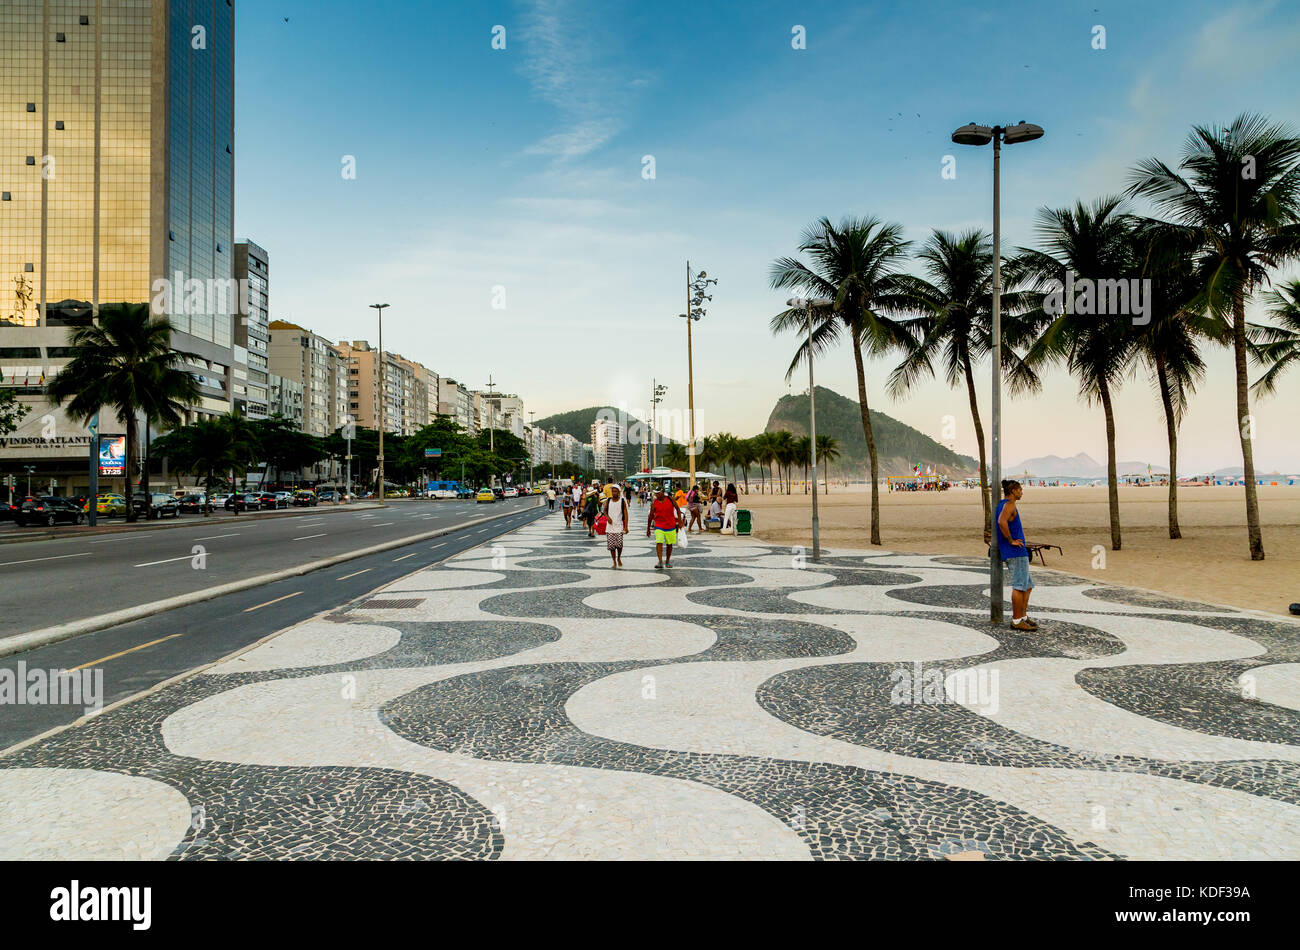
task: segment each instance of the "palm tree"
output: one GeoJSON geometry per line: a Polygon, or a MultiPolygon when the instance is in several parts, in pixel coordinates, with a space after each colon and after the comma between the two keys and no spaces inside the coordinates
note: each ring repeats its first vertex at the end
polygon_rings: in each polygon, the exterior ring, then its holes
{"type": "Polygon", "coordinates": [[[1164,411],[1169,451],[1168,527],[1170,539],[1181,539],[1177,505],[1177,446],[1178,430],[1189,398],[1204,375],[1205,365],[1199,353],[1200,341],[1227,342],[1228,334],[1225,322],[1198,312],[1199,282],[1192,265],[1195,248],[1185,230],[1169,228],[1159,222],[1145,221],[1140,223],[1137,235],[1142,277],[1151,279],[1149,323],[1136,329],[1138,354],[1151,373],[1164,411]]]}
{"type": "Polygon", "coordinates": [[[686,469],[690,463],[685,445],[675,442],[669,442],[663,446],[662,454],[664,463],[671,468],[679,470],[686,469]]]}
{"type": "Polygon", "coordinates": [[[780,430],[772,434],[772,441],[773,459],[778,466],[778,471],[784,470],[784,486],[786,495],[791,493],[791,487],[789,481],[789,466],[796,461],[796,441],[792,433],[787,430],[780,430]]]}
{"type": "Polygon", "coordinates": [[[1300,280],[1293,280],[1265,294],[1265,300],[1269,306],[1268,314],[1281,323],[1281,327],[1267,327],[1261,328],[1267,338],[1255,348],[1257,360],[1268,368],[1264,375],[1253,384],[1252,388],[1258,396],[1273,395],[1276,390],[1276,383],[1287,370],[1300,364],[1300,280]]]}
{"type": "MultiPolygon", "coordinates": [[[[47,396],[57,404],[66,402],[65,411],[71,418],[85,422],[105,408],[113,410],[126,427],[125,469],[129,502],[138,415],[143,414],[147,424],[180,425],[186,407],[198,402],[201,397],[196,379],[181,366],[188,359],[196,360],[200,357],[172,349],[170,324],[166,318],[154,319],[147,304],[127,304],[101,307],[97,320],[90,316],[75,319],[69,341],[75,354],[47,386],[47,396]]],[[[127,521],[136,521],[134,504],[127,504],[127,521]]],[[[147,504],[148,473],[146,467],[143,480],[147,504]]]]}
{"type": "Polygon", "coordinates": [[[839,440],[826,434],[818,434],[817,439],[817,451],[818,461],[822,463],[825,491],[829,493],[829,463],[841,457],[839,440]]]}
{"type": "Polygon", "coordinates": [[[771,472],[771,457],[772,445],[771,434],[767,432],[762,432],[748,440],[753,454],[753,461],[758,467],[763,494],[767,494],[767,482],[771,472]]]}
{"type": "MultiPolygon", "coordinates": [[[[872,509],[871,544],[880,545],[878,484],[879,465],[869,412],[863,352],[875,356],[897,347],[910,348],[910,338],[904,328],[886,314],[902,311],[906,305],[897,273],[908,249],[901,225],[883,222],[870,216],[861,218],[846,217],[837,227],[824,217],[804,231],[799,249],[813,260],[811,268],[796,258],[780,258],[771,265],[770,281],[772,288],[796,290],[809,298],[833,298],[833,308],[814,314],[811,347],[803,337],[787,372],[787,381],[804,359],[824,353],[846,335],[853,351],[862,423],[870,459],[872,509]]],[[[793,331],[802,335],[806,332],[807,312],[793,308],[774,316],[770,323],[771,332],[793,331]]]]}
{"type": "Polygon", "coordinates": [[[748,474],[749,468],[755,461],[755,450],[752,439],[746,439],[736,438],[730,456],[731,461],[741,470],[746,494],[749,492],[748,474]]]}
{"type": "MultiPolygon", "coordinates": [[[[990,524],[991,509],[985,439],[977,398],[973,366],[992,350],[992,307],[993,257],[991,237],[981,230],[971,230],[958,235],[936,229],[918,254],[928,278],[913,278],[907,283],[920,315],[903,323],[920,339],[890,376],[890,394],[898,398],[916,386],[922,378],[935,375],[934,360],[940,361],[945,381],[952,388],[964,382],[979,453],[979,469],[985,524],[990,524]]],[[[1011,392],[1036,391],[1041,385],[1037,375],[1017,353],[1016,344],[1027,344],[1027,330],[1015,316],[1031,309],[1030,295],[1022,291],[1002,293],[1003,371],[1011,392]]]]}
{"type": "Polygon", "coordinates": [[[1185,144],[1177,172],[1155,157],[1141,162],[1132,170],[1129,194],[1148,198],[1176,224],[1196,233],[1200,250],[1194,262],[1203,287],[1206,309],[1222,317],[1230,314],[1235,363],[1238,430],[1243,460],[1249,548],[1252,560],[1264,559],[1254,468],[1247,368],[1249,343],[1245,312],[1248,299],[1270,282],[1270,271],[1300,256],[1300,138],[1293,131],[1255,114],[1241,114],[1225,127],[1194,127],[1185,144]]]}
{"type": "MultiPolygon", "coordinates": [[[[1106,428],[1108,485],[1112,550],[1121,550],[1121,538],[1116,461],[1113,395],[1130,369],[1138,339],[1127,316],[1079,314],[1071,304],[1052,320],[1024,357],[1030,366],[1061,361],[1078,380],[1081,396],[1089,402],[1101,402],[1106,428]]],[[[1072,209],[1039,209],[1037,231],[1046,252],[1022,249],[1018,263],[1027,279],[1042,283],[1052,280],[1065,284],[1067,271],[1087,280],[1127,279],[1136,271],[1133,221],[1123,213],[1119,197],[1102,197],[1089,206],[1077,201],[1072,209]]],[[[1041,309],[1030,318],[1046,323],[1049,318],[1041,309]]]]}
{"type": "Polygon", "coordinates": [[[802,436],[795,440],[794,449],[795,456],[804,471],[804,493],[808,494],[808,480],[809,468],[812,458],[812,442],[810,436],[802,436]]]}

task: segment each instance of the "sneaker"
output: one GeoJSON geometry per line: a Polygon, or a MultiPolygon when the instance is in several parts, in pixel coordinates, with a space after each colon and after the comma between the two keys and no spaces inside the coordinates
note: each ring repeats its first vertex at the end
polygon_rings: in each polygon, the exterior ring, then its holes
{"type": "Polygon", "coordinates": [[[1029,632],[1037,630],[1037,625],[1026,617],[1017,619],[1013,619],[1010,625],[1012,629],[1029,632]]]}
{"type": "Polygon", "coordinates": [[[663,570],[664,566],[662,563],[658,563],[655,565],[655,569],[659,570],[663,570]]]}

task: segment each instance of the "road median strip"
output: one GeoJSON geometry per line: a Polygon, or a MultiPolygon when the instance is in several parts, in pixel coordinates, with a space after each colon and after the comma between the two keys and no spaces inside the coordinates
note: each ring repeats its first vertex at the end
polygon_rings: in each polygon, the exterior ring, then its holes
{"type": "Polygon", "coordinates": [[[536,510],[532,507],[476,519],[454,527],[442,528],[382,543],[264,575],[231,582],[210,588],[152,602],[17,635],[0,640],[0,657],[25,652],[42,646],[142,619],[161,613],[298,576],[411,544],[456,533],[470,527],[536,510]]]}

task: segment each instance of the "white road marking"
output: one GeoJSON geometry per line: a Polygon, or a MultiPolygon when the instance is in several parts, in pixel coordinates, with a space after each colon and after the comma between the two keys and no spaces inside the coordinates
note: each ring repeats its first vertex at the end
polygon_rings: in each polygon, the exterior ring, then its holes
{"type": "Polygon", "coordinates": [[[159,565],[184,560],[191,560],[195,555],[188,554],[179,557],[134,565],[137,568],[159,565]]]}
{"type": "Polygon", "coordinates": [[[339,581],[345,580],[368,572],[372,569],[365,569],[342,577],[337,578],[336,580],[339,581]]]}
{"type": "Polygon", "coordinates": [[[192,539],[195,541],[199,541],[219,539],[239,536],[239,533],[233,533],[216,536],[209,536],[192,539]]]}
{"type": "Polygon", "coordinates": [[[385,523],[378,523],[372,526],[378,527],[381,526],[389,526],[395,524],[394,522],[389,522],[385,523]]]}
{"type": "Polygon", "coordinates": [[[324,533],[318,534],[291,539],[294,541],[299,541],[313,539],[328,536],[324,533]]]}
{"type": "Polygon", "coordinates": [[[303,593],[303,591],[298,591],[279,598],[246,609],[242,612],[251,612],[262,608],[297,596],[303,593]]]}
{"type": "Polygon", "coordinates": [[[91,556],[91,552],[86,552],[77,554],[30,559],[3,563],[0,567],[54,560],[91,556]]]}

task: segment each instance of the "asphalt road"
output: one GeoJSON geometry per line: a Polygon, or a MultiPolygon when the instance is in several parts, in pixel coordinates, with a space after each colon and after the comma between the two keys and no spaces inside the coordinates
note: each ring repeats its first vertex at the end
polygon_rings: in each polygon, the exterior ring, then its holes
{"type": "Polygon", "coordinates": [[[315,508],[217,517],[182,516],[182,526],[112,533],[100,536],[77,534],[66,538],[0,545],[0,639],[277,571],[386,542],[451,527],[461,522],[514,510],[533,510],[542,500],[532,497],[479,505],[471,501],[391,501],[388,508],[350,509],[315,508]]]}
{"type": "MultiPolygon", "coordinates": [[[[102,705],[106,706],[189,670],[211,663],[272,633],[348,603],[396,579],[439,562],[546,515],[545,507],[525,500],[478,506],[452,503],[426,506],[421,502],[395,503],[391,508],[365,512],[393,522],[390,527],[395,538],[431,529],[431,520],[420,517],[438,507],[449,522],[516,509],[513,514],[440,537],[356,559],[340,565],[246,590],[0,659],[0,670],[50,670],[103,669],[102,705]]],[[[0,750],[81,717],[85,711],[81,705],[0,705],[0,750]]],[[[350,537],[355,548],[380,541],[377,526],[366,527],[358,515],[340,512],[324,525],[305,532],[297,519],[283,519],[274,531],[277,546],[307,560],[324,555],[323,551],[288,547],[296,543],[285,538],[323,532],[322,542],[333,536],[350,537]]],[[[77,600],[76,590],[88,588],[78,560],[76,568],[57,567],[70,585],[58,601],[77,600]]],[[[241,541],[243,554],[228,550],[226,560],[234,562],[272,540],[270,532],[259,541],[241,541]]],[[[129,577],[144,577],[120,551],[108,557],[118,562],[114,570],[129,577]]],[[[194,573],[185,561],[159,566],[173,573],[194,573]]],[[[167,543],[180,547],[189,541],[178,538],[167,543]]],[[[165,584],[171,573],[158,580],[165,584]]]]}

